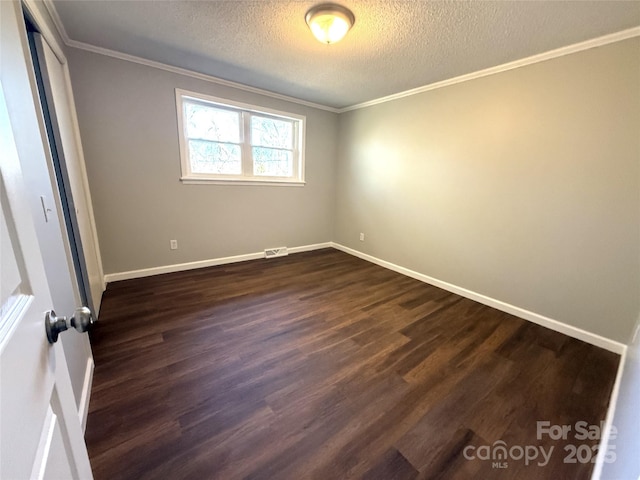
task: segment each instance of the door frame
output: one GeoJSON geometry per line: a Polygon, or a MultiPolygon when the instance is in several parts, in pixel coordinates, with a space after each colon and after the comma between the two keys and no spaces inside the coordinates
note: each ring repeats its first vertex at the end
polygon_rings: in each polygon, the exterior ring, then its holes
{"type": "MultiPolygon", "coordinates": [[[[37,40],[36,35],[42,35],[32,21],[29,14],[25,11],[25,20],[29,42],[30,52],[38,89],[43,118],[47,134],[47,139],[49,146],[49,156],[55,172],[56,189],[61,212],[64,219],[66,237],[65,246],[71,257],[71,270],[75,277],[74,285],[79,296],[80,303],[95,312],[94,302],[91,294],[83,244],[80,233],[69,176],[64,150],[60,147],[62,143],[55,105],[52,100],[53,96],[49,88],[48,72],[41,62],[44,57],[41,42],[37,40]]],[[[46,42],[43,36],[42,41],[46,42]]]]}
{"type": "MultiPolygon", "coordinates": [[[[89,298],[93,301],[93,305],[89,305],[94,312],[94,316],[98,318],[101,296],[106,287],[98,238],[83,150],[80,140],[80,132],[75,103],[73,95],[69,69],[67,60],[57,35],[55,34],[45,16],[49,17],[55,29],[58,29],[56,16],[47,1],[25,0],[20,0],[24,14],[29,17],[29,21],[33,24],[52,50],[63,67],[69,108],[71,116],[72,127],[78,153],[78,169],[77,175],[81,180],[81,186],[85,194],[86,204],[83,204],[81,197],[72,200],[87,212],[91,235],[90,239],[82,239],[85,243],[89,240],[96,256],[96,266],[97,272],[93,272],[99,279],[97,291],[91,284],[91,278],[85,278],[89,298]],[[42,13],[42,5],[46,9],[46,13],[42,13]]],[[[64,195],[57,186],[55,170],[53,172],[54,159],[51,158],[52,153],[49,148],[46,153],[52,179],[52,188],[59,193],[60,199],[64,195]]],[[[76,270],[72,260],[73,254],[70,238],[64,238],[70,265],[71,272],[75,275],[76,270]]],[[[48,141],[48,135],[46,125],[41,122],[41,129],[44,139],[48,141]]],[[[81,257],[81,262],[86,264],[85,253],[81,245],[77,252],[81,257]]],[[[63,212],[63,206],[59,199],[56,200],[59,211],[63,212]]],[[[36,83],[34,72],[30,72],[31,79],[36,83]]],[[[61,164],[64,169],[68,168],[63,158],[61,164]]],[[[92,273],[87,270],[86,277],[91,277],[92,273]]],[[[67,229],[67,225],[62,225],[63,228],[67,229]]],[[[67,174],[63,173],[63,177],[67,174]]]]}

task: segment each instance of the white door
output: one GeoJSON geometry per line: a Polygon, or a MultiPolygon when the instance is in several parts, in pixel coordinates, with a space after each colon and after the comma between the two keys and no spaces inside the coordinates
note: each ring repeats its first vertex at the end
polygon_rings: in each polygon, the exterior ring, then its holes
{"type": "MultiPolygon", "coordinates": [[[[65,358],[60,342],[50,345],[46,339],[44,323],[45,312],[51,308],[51,299],[22,174],[20,160],[17,154],[3,88],[0,81],[0,478],[11,480],[34,478],[55,479],[92,479],[92,473],[75,405],[65,358]]],[[[57,312],[67,316],[73,312],[57,312]]]]}

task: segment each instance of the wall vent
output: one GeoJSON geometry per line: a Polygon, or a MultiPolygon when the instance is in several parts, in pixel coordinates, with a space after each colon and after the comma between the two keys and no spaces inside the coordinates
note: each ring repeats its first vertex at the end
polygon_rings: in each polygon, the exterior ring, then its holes
{"type": "Polygon", "coordinates": [[[273,258],[277,257],[286,256],[288,255],[288,251],[287,247],[277,247],[279,248],[275,248],[265,249],[265,258],[273,258]]]}

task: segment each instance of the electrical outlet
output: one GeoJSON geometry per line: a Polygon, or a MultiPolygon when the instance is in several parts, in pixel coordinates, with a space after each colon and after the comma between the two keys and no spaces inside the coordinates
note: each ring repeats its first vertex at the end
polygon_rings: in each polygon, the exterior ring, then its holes
{"type": "Polygon", "coordinates": [[[364,241],[365,239],[365,234],[361,232],[359,235],[359,239],[360,241],[364,241]]]}
{"type": "Polygon", "coordinates": [[[170,249],[173,250],[177,250],[178,248],[178,244],[177,240],[173,239],[175,240],[170,240],[170,249]]]}

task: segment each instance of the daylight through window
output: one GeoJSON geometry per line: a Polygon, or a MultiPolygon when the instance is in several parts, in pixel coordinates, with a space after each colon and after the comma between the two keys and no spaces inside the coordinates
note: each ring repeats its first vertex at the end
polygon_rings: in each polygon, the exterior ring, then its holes
{"type": "Polygon", "coordinates": [[[182,171],[182,180],[187,183],[214,182],[297,184],[304,184],[304,117],[178,90],[176,96],[179,122],[182,171]]]}

